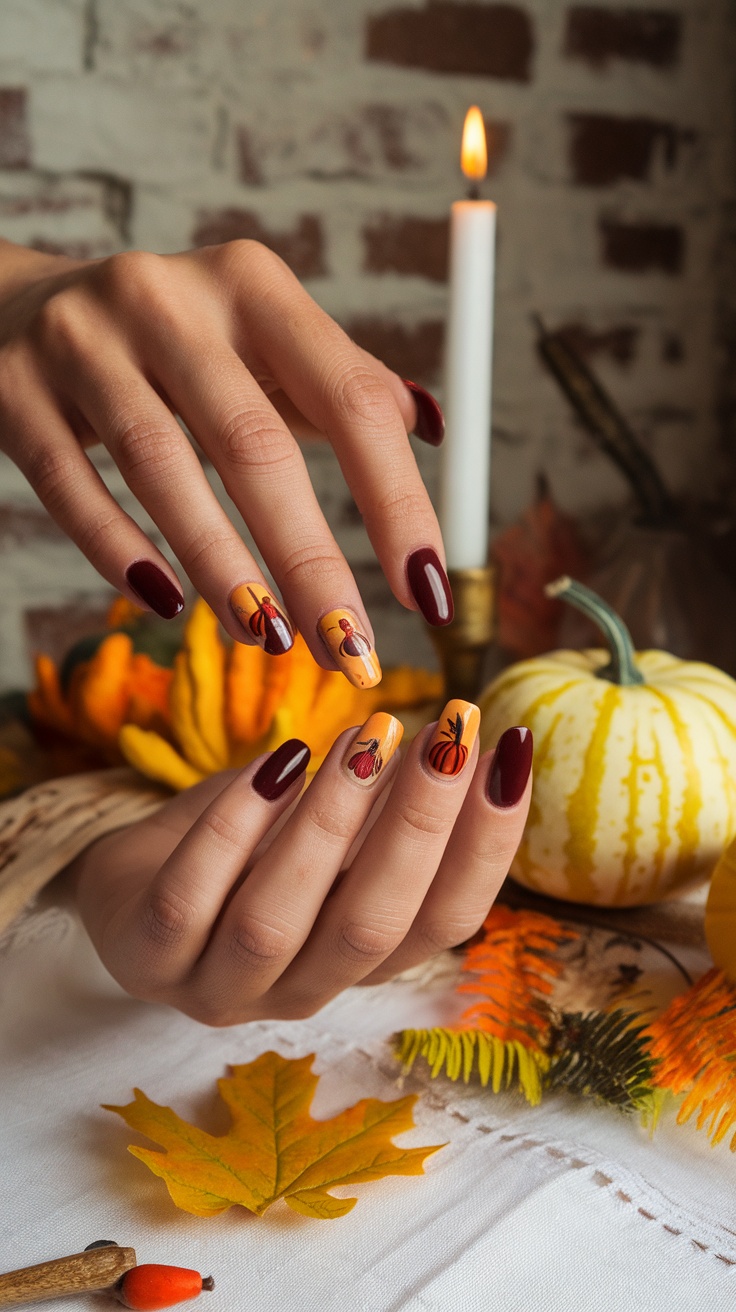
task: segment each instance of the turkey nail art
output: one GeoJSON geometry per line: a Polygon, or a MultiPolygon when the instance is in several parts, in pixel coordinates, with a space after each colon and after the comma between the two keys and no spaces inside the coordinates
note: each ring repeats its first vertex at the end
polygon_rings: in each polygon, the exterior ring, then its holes
{"type": "Polygon", "coordinates": [[[413,432],[419,439],[433,446],[438,446],[442,443],[445,433],[445,419],[441,408],[436,400],[426,389],[411,381],[402,380],[413,396],[417,411],[417,419],[413,432]]]}
{"type": "Polygon", "coordinates": [[[346,610],[336,609],[325,615],[318,623],[318,630],[330,653],[347,679],[356,687],[365,689],[375,687],[382,678],[381,667],[374,649],[368,637],[361,632],[354,616],[346,610]]]}
{"type": "Polygon", "coordinates": [[[443,776],[456,776],[462,771],[468,760],[480,726],[480,710],[475,704],[459,699],[453,699],[445,705],[427,749],[427,762],[431,770],[443,776]]]}
{"type": "Polygon", "coordinates": [[[269,655],[280,655],[285,653],[294,645],[294,631],[290,621],[279,604],[275,602],[265,585],[255,582],[246,582],[234,588],[229,597],[230,608],[237,620],[269,655]]]}
{"type": "Polygon", "coordinates": [[[364,786],[369,786],[376,780],[398,748],[404,732],[403,726],[398,719],[387,713],[374,713],[364,724],[348,748],[344,760],[345,769],[356,781],[364,786]]]}
{"type": "Polygon", "coordinates": [[[533,756],[533,735],[527,727],[513,727],[506,730],[499,740],[489,773],[486,788],[488,800],[497,807],[510,807],[519,802],[525,790],[531,769],[533,756]]]}

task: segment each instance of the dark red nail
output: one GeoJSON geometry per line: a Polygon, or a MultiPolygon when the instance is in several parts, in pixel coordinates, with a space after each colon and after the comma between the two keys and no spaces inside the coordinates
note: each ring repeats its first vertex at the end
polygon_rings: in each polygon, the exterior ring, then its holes
{"type": "Polygon", "coordinates": [[[531,770],[533,754],[533,734],[527,727],[514,727],[505,731],[499,740],[489,773],[486,790],[489,801],[498,807],[510,807],[518,803],[524,793],[531,770]]]}
{"type": "Polygon", "coordinates": [[[127,582],[140,598],[162,618],[171,619],[181,613],[185,604],[184,597],[180,590],[156,564],[147,560],[138,560],[128,567],[125,576],[127,582]]]}
{"type": "Polygon", "coordinates": [[[425,389],[412,381],[403,379],[404,384],[411,392],[414,398],[417,410],[417,420],[413,432],[419,439],[433,446],[439,446],[443,441],[445,434],[445,420],[441,407],[434,397],[425,389]]]}
{"type": "Polygon", "coordinates": [[[444,626],[453,620],[454,608],[452,593],[447,575],[435,551],[431,548],[423,548],[412,553],[407,559],[407,577],[412,594],[427,622],[434,626],[444,626]]]}
{"type": "Polygon", "coordinates": [[[261,766],[254,777],[252,783],[254,790],[267,801],[275,800],[282,795],[306,768],[309,762],[311,754],[309,747],[301,739],[295,738],[285,742],[272,753],[261,766]]]}

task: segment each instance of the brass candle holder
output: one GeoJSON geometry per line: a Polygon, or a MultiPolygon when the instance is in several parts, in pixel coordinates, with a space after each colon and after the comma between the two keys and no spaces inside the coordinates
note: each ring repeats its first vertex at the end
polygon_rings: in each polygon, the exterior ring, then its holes
{"type": "Polygon", "coordinates": [[[453,595],[455,611],[452,623],[446,626],[428,630],[439,655],[445,682],[446,697],[456,697],[471,701],[476,700],[482,686],[484,661],[494,636],[495,570],[491,564],[484,567],[449,570],[448,575],[453,595]]]}

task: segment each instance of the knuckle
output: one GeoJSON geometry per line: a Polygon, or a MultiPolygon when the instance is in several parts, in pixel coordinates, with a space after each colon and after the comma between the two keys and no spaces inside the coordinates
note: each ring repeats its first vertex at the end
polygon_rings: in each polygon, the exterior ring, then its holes
{"type": "Polygon", "coordinates": [[[337,942],[337,950],[339,955],[353,964],[358,963],[366,969],[381,962],[395,950],[403,940],[405,927],[398,928],[394,926],[362,924],[349,921],[342,926],[337,942]]]}
{"type": "Polygon", "coordinates": [[[421,489],[408,489],[404,480],[398,480],[386,491],[381,496],[373,511],[374,517],[377,512],[382,518],[398,524],[420,524],[427,514],[428,504],[426,493],[421,489]]]}
{"type": "Polygon", "coordinates": [[[152,252],[138,250],[120,252],[111,256],[100,265],[97,271],[97,279],[107,294],[118,300],[139,302],[143,289],[152,289],[159,284],[166,266],[164,258],[152,252]]]}
{"type": "Polygon", "coordinates": [[[297,579],[299,587],[308,588],[313,584],[318,586],[324,595],[334,594],[339,596],[339,583],[344,577],[345,562],[338,552],[336,543],[334,552],[325,548],[325,544],[303,542],[292,549],[281,559],[279,573],[286,586],[291,579],[297,579]]]}
{"type": "Polygon", "coordinates": [[[317,832],[321,840],[329,845],[341,846],[353,838],[354,826],[351,817],[347,810],[340,808],[333,803],[333,806],[313,805],[308,808],[307,817],[311,825],[317,832]]]}
{"type": "Polygon", "coordinates": [[[141,910],[140,923],[141,931],[145,941],[159,951],[170,951],[181,946],[189,934],[194,918],[193,909],[182,899],[173,894],[153,893],[146,899],[141,910]]]}
{"type": "Polygon", "coordinates": [[[414,840],[418,835],[422,838],[437,837],[446,832],[449,827],[448,822],[444,817],[433,810],[418,806],[411,802],[405,801],[397,817],[397,824],[414,840]]]}
{"type": "Polygon", "coordinates": [[[132,475],[144,469],[150,474],[156,476],[165,468],[170,471],[175,459],[175,448],[171,434],[158,420],[141,416],[120,415],[113,418],[110,436],[114,447],[116,460],[123,472],[132,475]]]}
{"type": "Polygon", "coordinates": [[[239,282],[246,281],[250,283],[264,276],[271,277],[286,270],[286,265],[276,253],[255,239],[240,238],[212,247],[211,254],[223,279],[230,287],[239,282]]]}
{"type": "Polygon", "coordinates": [[[274,415],[255,408],[251,413],[239,410],[224,422],[219,437],[218,446],[228,463],[239,470],[255,471],[262,475],[282,470],[284,466],[293,465],[296,454],[296,448],[286,432],[273,423],[274,415]]]}
{"type": "Polygon", "coordinates": [[[199,577],[210,579],[213,573],[232,553],[233,542],[230,536],[213,536],[202,542],[200,534],[193,539],[177,547],[177,555],[193,582],[199,577]]]}
{"type": "Polygon", "coordinates": [[[440,921],[431,921],[417,924],[416,933],[422,948],[430,955],[434,955],[457,946],[473,936],[481,926],[487,913],[487,909],[475,916],[471,914],[453,919],[449,917],[440,921]]]}
{"type": "Polygon", "coordinates": [[[291,958],[293,939],[292,934],[285,925],[266,921],[255,916],[250,915],[240,917],[233,926],[230,936],[229,945],[230,954],[237,964],[256,972],[269,971],[291,958]]]}
{"type": "Polygon", "coordinates": [[[30,334],[43,354],[52,357],[75,355],[87,340],[82,302],[79,290],[63,289],[49,295],[36,312],[30,334]]]}
{"type": "Polygon", "coordinates": [[[355,365],[346,369],[341,369],[332,386],[332,395],[334,408],[343,420],[351,425],[368,425],[374,428],[383,428],[394,422],[396,417],[396,406],[386,386],[376,375],[362,365],[355,365]]]}

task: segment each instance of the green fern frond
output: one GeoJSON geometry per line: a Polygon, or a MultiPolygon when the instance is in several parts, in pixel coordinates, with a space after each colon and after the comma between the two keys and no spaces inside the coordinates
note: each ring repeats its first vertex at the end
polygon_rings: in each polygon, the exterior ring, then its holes
{"type": "Polygon", "coordinates": [[[544,1080],[545,1088],[554,1089],[564,1088],[576,1095],[595,1098],[626,1111],[636,1110],[650,1115],[655,1111],[652,1087],[653,1062],[645,1036],[647,1026],[632,1024],[632,1013],[621,1008],[611,1012],[563,1013],[554,1024],[550,1036],[549,1050],[551,1061],[544,1080]]]}
{"type": "Polygon", "coordinates": [[[484,1087],[490,1085],[494,1093],[507,1090],[513,1086],[518,1087],[532,1106],[541,1102],[544,1076],[550,1060],[541,1051],[529,1048],[515,1040],[502,1040],[485,1031],[469,1029],[455,1030],[435,1027],[430,1029],[406,1029],[397,1036],[397,1054],[408,1073],[419,1056],[424,1058],[430,1068],[430,1078],[435,1078],[442,1072],[453,1081],[461,1079],[467,1084],[472,1074],[476,1074],[484,1087]]]}

